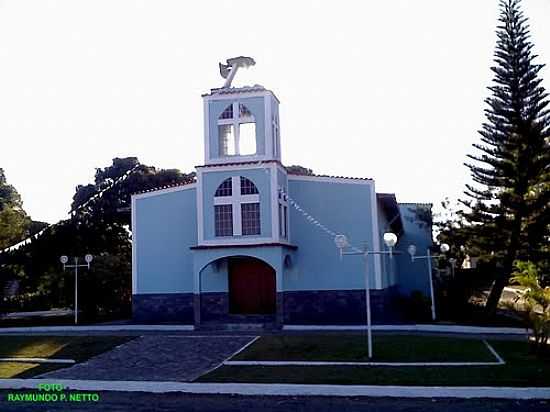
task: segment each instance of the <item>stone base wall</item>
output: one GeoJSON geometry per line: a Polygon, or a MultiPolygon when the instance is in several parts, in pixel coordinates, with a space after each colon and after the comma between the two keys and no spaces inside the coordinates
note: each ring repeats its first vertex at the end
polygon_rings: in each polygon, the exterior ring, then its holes
{"type": "MultiPolygon", "coordinates": [[[[272,315],[241,315],[229,313],[229,295],[225,292],[214,292],[202,293],[199,298],[191,293],[171,294],[143,294],[133,295],[133,322],[148,323],[161,323],[165,322],[195,324],[194,306],[200,302],[200,323],[209,322],[232,323],[265,323],[275,322],[279,324],[342,325],[366,324],[366,303],[365,290],[354,290],[295,291],[277,292],[277,313],[272,315]]],[[[382,290],[371,290],[371,319],[373,324],[395,323],[400,321],[399,311],[395,302],[397,294],[395,287],[382,290]]]]}
{"type": "Polygon", "coordinates": [[[226,319],[229,313],[229,294],[226,292],[208,292],[200,294],[201,317],[201,322],[216,321],[226,319]]]}
{"type": "Polygon", "coordinates": [[[161,323],[166,322],[190,324],[194,324],[193,307],[193,293],[170,293],[168,294],[136,294],[132,296],[133,321],[141,323],[161,323]]]}
{"type": "Polygon", "coordinates": [[[200,319],[201,323],[209,322],[214,323],[273,323],[276,319],[276,315],[252,315],[232,314],[229,310],[229,294],[226,292],[207,292],[200,295],[200,307],[201,305],[200,319]]]}
{"type": "MultiPolygon", "coordinates": [[[[364,290],[325,290],[321,291],[283,291],[283,318],[285,324],[339,325],[366,324],[366,298],[364,290]]],[[[399,320],[395,302],[396,292],[394,287],[382,290],[370,290],[371,310],[371,320],[373,324],[394,323],[399,320]]]]}

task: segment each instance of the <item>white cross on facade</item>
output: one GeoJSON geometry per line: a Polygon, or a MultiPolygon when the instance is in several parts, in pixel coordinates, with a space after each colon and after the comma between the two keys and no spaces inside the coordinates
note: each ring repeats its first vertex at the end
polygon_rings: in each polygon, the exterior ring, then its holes
{"type": "Polygon", "coordinates": [[[259,203],[260,199],[258,194],[253,194],[241,195],[241,181],[240,176],[232,176],[232,196],[222,196],[214,198],[214,205],[225,205],[232,204],[233,230],[233,236],[242,236],[241,204],[252,203],[259,203]]]}

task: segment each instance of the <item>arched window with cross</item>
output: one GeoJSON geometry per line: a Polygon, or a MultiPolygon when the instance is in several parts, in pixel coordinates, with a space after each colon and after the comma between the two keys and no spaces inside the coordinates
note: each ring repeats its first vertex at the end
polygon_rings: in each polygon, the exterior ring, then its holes
{"type": "Polygon", "coordinates": [[[255,155],[257,151],[256,144],[256,135],[255,118],[249,109],[243,103],[233,102],[225,108],[218,118],[219,151],[219,155],[223,157],[228,156],[240,156],[255,155]]]}
{"type": "Polygon", "coordinates": [[[260,208],[260,201],[258,189],[250,179],[242,176],[234,176],[224,180],[218,187],[214,196],[214,211],[215,233],[215,237],[236,236],[247,236],[260,235],[261,231],[260,208]]]}

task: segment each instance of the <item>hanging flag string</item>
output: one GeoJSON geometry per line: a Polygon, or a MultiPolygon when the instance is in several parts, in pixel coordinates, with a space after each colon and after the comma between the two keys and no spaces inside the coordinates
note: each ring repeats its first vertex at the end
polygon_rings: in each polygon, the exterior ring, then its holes
{"type": "MultiPolygon", "coordinates": [[[[282,186],[278,186],[278,192],[287,199],[289,204],[293,206],[299,214],[305,218],[307,222],[318,228],[327,234],[333,239],[339,234],[332,230],[325,225],[300,206],[288,193],[282,186]]],[[[269,173],[269,168],[264,166],[265,162],[261,161],[257,161],[257,165],[264,168],[264,172],[269,173]]],[[[348,247],[355,252],[359,253],[363,253],[362,250],[350,244],[348,247]]]]}
{"type": "MultiPolygon", "coordinates": [[[[70,219],[75,216],[78,211],[80,211],[89,206],[98,199],[102,197],[105,193],[129,177],[132,173],[136,171],[140,164],[138,164],[123,174],[97,193],[90,197],[87,201],[71,210],[68,214],[70,219]]],[[[38,232],[15,244],[0,251],[0,254],[14,251],[28,244],[42,236],[46,231],[51,229],[68,220],[68,219],[63,219],[53,224],[47,226],[38,232]]]]}

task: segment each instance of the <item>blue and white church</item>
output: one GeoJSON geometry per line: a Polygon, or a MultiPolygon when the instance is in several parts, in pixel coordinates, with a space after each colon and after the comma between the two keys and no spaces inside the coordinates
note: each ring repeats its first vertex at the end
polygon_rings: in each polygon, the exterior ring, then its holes
{"type": "Polygon", "coordinates": [[[387,323],[399,318],[396,297],[418,291],[430,297],[430,281],[425,260],[412,262],[406,248],[412,243],[422,252],[432,245],[431,205],[423,203],[398,203],[394,194],[376,192],[374,180],[370,178],[297,175],[288,172],[282,163],[281,152],[282,139],[279,112],[280,101],[273,92],[261,86],[231,87],[237,69],[255,64],[252,59],[241,57],[229,60],[219,68],[227,83],[202,96],[204,115],[204,164],[196,167],[196,182],[134,194],[131,201],[133,254],[132,261],[133,321],[144,323],[178,323],[199,326],[224,323],[260,323],[278,326],[291,324],[304,325],[364,324],[366,320],[366,272],[369,279],[373,323],[387,323]],[[350,243],[361,249],[386,251],[382,236],[386,231],[395,233],[398,239],[393,256],[387,254],[369,255],[366,266],[364,256],[342,256],[334,243],[335,234],[344,234],[350,243]]]}

